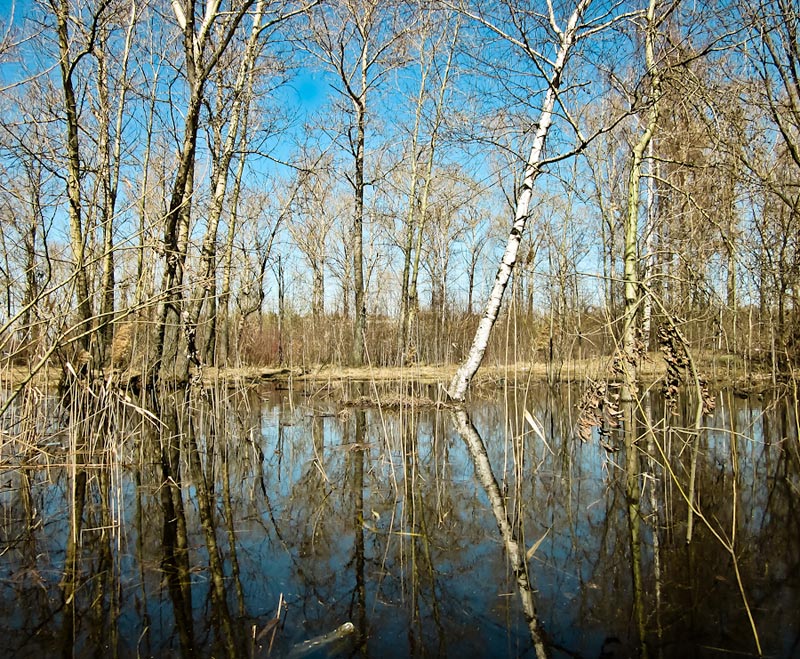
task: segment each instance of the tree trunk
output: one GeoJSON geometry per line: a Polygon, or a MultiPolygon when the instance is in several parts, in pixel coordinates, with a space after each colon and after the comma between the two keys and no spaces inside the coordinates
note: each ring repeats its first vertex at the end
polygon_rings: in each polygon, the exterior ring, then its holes
{"type": "Polygon", "coordinates": [[[403,333],[406,338],[406,349],[408,349],[408,343],[419,309],[418,289],[417,285],[420,266],[424,231],[432,179],[433,168],[439,129],[441,125],[444,107],[444,103],[455,46],[460,27],[456,23],[446,64],[443,73],[435,109],[434,121],[429,139],[428,154],[424,176],[424,181],[416,225],[417,239],[414,251],[414,257],[408,291],[408,304],[405,320],[406,326],[403,333]]]}
{"type": "MultiPolygon", "coordinates": [[[[38,317],[38,313],[34,303],[38,297],[40,288],[37,272],[37,258],[36,254],[38,229],[43,225],[40,193],[41,183],[41,169],[37,164],[31,163],[26,165],[26,172],[30,187],[30,214],[29,221],[23,233],[23,246],[25,254],[25,288],[22,302],[23,308],[22,323],[26,341],[30,342],[30,355],[37,350],[40,332],[38,322],[34,322],[38,317]]],[[[10,300],[7,315],[12,317],[10,300]]],[[[11,295],[11,285],[7,288],[9,300],[11,295]]],[[[8,257],[9,249],[4,249],[6,260],[8,257]]],[[[5,248],[5,234],[3,238],[5,248]]]]}
{"type": "Polygon", "coordinates": [[[253,68],[258,52],[258,39],[261,23],[264,0],[258,0],[251,30],[244,55],[241,60],[232,92],[235,99],[229,114],[230,123],[226,137],[215,162],[212,178],[212,197],[208,215],[206,233],[201,246],[200,265],[200,277],[194,289],[185,324],[185,330],[189,359],[186,363],[184,376],[188,376],[188,370],[191,363],[199,367],[202,363],[199,350],[195,342],[197,327],[204,303],[216,282],[216,248],[218,229],[226,193],[230,168],[240,133],[239,129],[243,116],[247,115],[251,96],[253,68]]]}
{"type": "MultiPolygon", "coordinates": [[[[190,1],[186,12],[179,3],[173,3],[176,20],[182,31],[187,82],[190,90],[190,95],[184,121],[184,134],[164,226],[163,247],[165,262],[161,288],[161,301],[156,313],[154,351],[155,357],[149,376],[154,385],[171,370],[164,365],[167,327],[180,327],[188,315],[183,308],[183,270],[185,262],[194,185],[194,171],[200,113],[204,99],[204,89],[206,82],[228,46],[242,19],[255,0],[245,0],[232,14],[228,14],[221,34],[215,36],[213,48],[210,48],[212,25],[220,15],[209,7],[197,32],[195,32],[195,3],[190,1]],[[204,61],[199,60],[205,54],[204,61]]],[[[171,337],[170,345],[177,346],[178,341],[177,336],[171,337]]]]}
{"type": "Polygon", "coordinates": [[[363,257],[364,196],[365,190],[364,178],[367,76],[367,50],[365,45],[362,51],[361,62],[361,94],[353,100],[356,114],[357,130],[355,156],[355,207],[353,227],[354,244],[353,249],[353,261],[355,305],[353,348],[352,362],[357,366],[364,363],[365,355],[366,325],[366,302],[364,282],[363,257]]]}
{"type": "Polygon", "coordinates": [[[648,293],[643,301],[642,318],[642,343],[648,351],[650,344],[652,323],[653,293],[650,289],[652,278],[657,268],[655,243],[657,216],[656,197],[657,163],[654,158],[654,141],[652,138],[648,145],[648,170],[649,176],[647,180],[647,226],[645,244],[646,258],[643,277],[648,293]]]}
{"type": "Polygon", "coordinates": [[[401,364],[406,363],[408,344],[409,326],[408,321],[410,309],[412,302],[409,295],[412,255],[416,225],[415,220],[416,216],[418,173],[418,158],[417,154],[421,117],[428,71],[424,58],[424,48],[420,48],[420,79],[410,151],[411,160],[410,185],[405,231],[405,237],[402,249],[403,255],[403,271],[401,280],[400,307],[400,328],[398,346],[399,359],[401,364]]]}
{"type": "Polygon", "coordinates": [[[148,195],[150,158],[154,133],[153,129],[155,117],[156,102],[158,97],[156,91],[159,80],[156,72],[150,92],[150,101],[147,118],[147,126],[145,134],[145,143],[142,164],[142,177],[140,197],[137,210],[139,222],[138,233],[138,243],[136,255],[136,269],[137,277],[136,282],[135,303],[137,307],[141,307],[153,288],[155,282],[151,281],[146,282],[145,279],[151,279],[151,275],[146,273],[145,260],[145,253],[148,248],[146,236],[147,224],[147,207],[146,203],[148,195]]]}
{"type": "Polygon", "coordinates": [[[625,304],[622,343],[623,357],[620,361],[623,371],[623,383],[620,394],[622,403],[634,400],[637,389],[639,350],[638,346],[639,338],[637,328],[637,310],[639,305],[640,285],[638,274],[638,249],[639,191],[642,175],[641,171],[644,154],[650,143],[657,124],[659,113],[658,103],[661,92],[661,77],[655,63],[654,45],[656,25],[655,14],[656,0],[650,0],[648,8],[645,43],[645,62],[650,81],[650,105],[645,129],[633,149],[628,191],[628,204],[624,228],[624,271],[623,275],[625,304]]]}
{"type": "Polygon", "coordinates": [[[83,350],[88,349],[93,315],[88,273],[85,261],[85,241],[82,214],[81,176],[82,178],[79,144],[79,125],[77,105],[72,76],[77,62],[72,59],[68,24],[70,9],[68,0],[61,0],[57,6],[53,0],[52,7],[56,16],[59,45],[59,60],[66,118],[67,180],[67,193],[69,204],[69,225],[70,243],[73,255],[76,298],[80,327],[78,343],[83,350]]]}
{"type": "Polygon", "coordinates": [[[177,173],[173,184],[171,197],[165,221],[163,244],[165,264],[161,287],[162,300],[157,311],[155,343],[155,360],[151,376],[158,382],[167,371],[162,372],[166,334],[171,315],[176,326],[180,320],[180,305],[183,265],[187,254],[181,250],[180,234],[182,225],[188,222],[191,193],[187,185],[193,178],[193,173],[199,116],[201,105],[200,90],[195,90],[186,113],[184,137],[177,173]]]}
{"type": "Polygon", "coordinates": [[[127,69],[137,16],[135,3],[131,10],[121,57],[121,81],[114,123],[114,133],[112,138],[110,120],[112,115],[111,96],[108,82],[106,40],[105,33],[96,50],[96,57],[98,64],[98,91],[100,103],[98,119],[100,125],[99,150],[101,159],[102,173],[103,204],[101,214],[103,245],[100,320],[100,331],[104,350],[109,351],[113,337],[113,319],[115,311],[115,295],[114,222],[120,174],[125,105],[128,88],[127,69]]]}
{"type": "Polygon", "coordinates": [[[321,320],[324,315],[324,293],[325,289],[324,282],[324,273],[325,265],[324,256],[312,264],[313,281],[312,296],[312,316],[315,321],[321,320]]]}
{"type": "Polygon", "coordinates": [[[578,23],[592,0],[580,0],[560,36],[559,50],[553,66],[530,154],[528,159],[524,177],[517,201],[514,221],[503,257],[499,265],[494,284],[482,318],[479,324],[469,353],[452,380],[448,393],[451,398],[458,401],[463,401],[470,383],[482,362],[494,324],[498,316],[505,290],[516,263],[519,247],[529,215],[529,206],[532,196],[533,186],[541,171],[539,167],[543,152],[546,137],[553,119],[553,111],[567,57],[576,39],[578,23]]]}
{"type": "MultiPolygon", "coordinates": [[[[98,45],[96,56],[98,69],[97,74],[98,97],[100,102],[96,112],[98,123],[98,148],[101,171],[102,201],[100,222],[102,230],[102,270],[100,286],[99,333],[103,349],[110,347],[113,334],[113,327],[111,320],[114,313],[114,295],[115,291],[113,225],[114,209],[116,201],[116,191],[113,174],[114,164],[111,149],[110,115],[111,111],[108,84],[108,73],[106,65],[105,35],[98,45]]],[[[123,85],[121,103],[123,103],[125,90],[123,85]]]]}
{"type": "MultiPolygon", "coordinates": [[[[234,187],[230,204],[231,208],[223,258],[222,283],[219,298],[219,317],[217,325],[220,339],[218,358],[224,365],[228,365],[229,361],[231,329],[230,304],[233,261],[234,238],[238,225],[238,206],[245,161],[244,157],[240,155],[235,176],[234,187]]],[[[246,140],[248,131],[248,115],[245,113],[242,134],[242,140],[246,140]]]]}
{"type": "MultiPolygon", "coordinates": [[[[639,232],[639,193],[643,156],[650,145],[658,121],[659,99],[661,92],[661,77],[655,63],[656,0],[649,0],[646,18],[645,51],[645,62],[650,81],[650,104],[645,129],[633,149],[628,191],[628,205],[624,223],[624,271],[623,275],[625,304],[622,343],[622,358],[620,362],[623,372],[623,381],[620,394],[623,413],[623,429],[626,463],[626,493],[629,528],[629,542],[631,554],[631,574],[634,596],[634,615],[639,643],[640,656],[646,658],[645,627],[646,619],[642,597],[640,490],[641,473],[638,442],[635,420],[635,402],[638,389],[639,338],[637,328],[637,311],[640,300],[640,284],[638,276],[639,256],[638,252],[639,232]]],[[[649,313],[643,314],[649,330],[649,313]]],[[[648,199],[648,208],[652,201],[652,191],[648,199]]]]}
{"type": "Polygon", "coordinates": [[[278,340],[277,355],[279,367],[284,364],[284,340],[283,342],[285,327],[285,283],[283,263],[280,254],[277,260],[277,271],[276,275],[278,292],[278,340]]]}

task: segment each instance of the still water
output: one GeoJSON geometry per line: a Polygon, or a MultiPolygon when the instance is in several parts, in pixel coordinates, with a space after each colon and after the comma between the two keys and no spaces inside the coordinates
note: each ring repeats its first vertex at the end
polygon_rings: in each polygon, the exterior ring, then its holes
{"type": "Polygon", "coordinates": [[[636,606],[643,612],[646,647],[650,657],[757,656],[756,634],[766,657],[800,657],[800,486],[796,415],[788,398],[744,399],[723,391],[697,433],[691,400],[671,414],[655,392],[637,412],[636,448],[640,455],[639,503],[632,514],[619,429],[581,441],[577,435],[579,388],[503,390],[490,400],[473,401],[465,413],[432,404],[436,390],[377,390],[369,384],[341,388],[266,388],[207,390],[152,404],[131,400],[83,425],[49,397],[36,401],[47,413],[33,425],[30,404],[4,422],[0,492],[0,652],[3,656],[238,657],[612,657],[639,656],[636,606]],[[695,510],[691,543],[687,544],[688,493],[694,455],[695,510]],[[641,547],[632,555],[631,516],[640,518],[641,547]],[[641,568],[642,592],[632,588],[632,563],[641,568]],[[83,504],[79,534],[75,532],[76,491],[83,504]]]}

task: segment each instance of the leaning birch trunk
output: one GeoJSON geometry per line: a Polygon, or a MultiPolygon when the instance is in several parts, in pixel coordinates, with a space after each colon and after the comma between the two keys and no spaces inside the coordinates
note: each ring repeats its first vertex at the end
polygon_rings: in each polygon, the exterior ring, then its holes
{"type": "Polygon", "coordinates": [[[519,247],[529,215],[529,209],[534,183],[540,172],[540,166],[547,134],[551,125],[555,103],[568,55],[576,40],[579,21],[592,0],[579,0],[564,30],[559,32],[560,41],[558,54],[553,66],[533,143],[516,205],[515,218],[484,314],[478,326],[469,354],[454,376],[448,391],[449,396],[456,401],[463,401],[470,383],[482,362],[491,332],[500,310],[504,293],[516,262],[519,247]]]}

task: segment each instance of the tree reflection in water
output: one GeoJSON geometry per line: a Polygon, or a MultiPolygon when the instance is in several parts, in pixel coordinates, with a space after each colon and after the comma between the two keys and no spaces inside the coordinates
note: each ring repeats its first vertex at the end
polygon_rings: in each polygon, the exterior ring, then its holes
{"type": "Polygon", "coordinates": [[[476,402],[468,409],[440,409],[397,391],[355,387],[332,396],[279,390],[194,390],[142,405],[158,415],[157,422],[127,405],[98,421],[91,435],[67,413],[47,421],[48,434],[24,449],[9,425],[3,449],[0,618],[9,657],[66,652],[83,656],[535,656],[598,657],[602,652],[635,653],[642,637],[651,657],[754,653],[754,642],[730,556],[710,530],[735,531],[735,559],[766,654],[785,658],[800,652],[800,530],[796,421],[786,400],[753,401],[724,396],[699,439],[695,479],[697,508],[709,525],[695,521],[692,542],[686,547],[687,503],[680,493],[691,472],[693,409],[688,402],[677,416],[665,415],[663,401],[654,395],[635,427],[642,475],[629,480],[624,451],[609,453],[595,437],[583,444],[574,436],[576,392],[506,391],[501,401],[476,402]],[[641,591],[637,602],[632,584],[630,501],[636,500],[641,591]],[[66,438],[90,437],[76,461],[66,438]],[[541,422],[547,446],[526,421],[526,414],[541,422]],[[351,622],[355,633],[330,634],[351,622]]]}
{"type": "Polygon", "coordinates": [[[474,463],[476,476],[487,496],[505,547],[512,572],[516,580],[523,611],[531,636],[537,659],[546,659],[548,654],[536,610],[533,592],[529,578],[525,553],[518,540],[519,530],[514,528],[507,509],[505,500],[501,493],[496,479],[483,441],[471,422],[467,413],[462,407],[453,411],[454,425],[467,446],[470,457],[474,463]]]}

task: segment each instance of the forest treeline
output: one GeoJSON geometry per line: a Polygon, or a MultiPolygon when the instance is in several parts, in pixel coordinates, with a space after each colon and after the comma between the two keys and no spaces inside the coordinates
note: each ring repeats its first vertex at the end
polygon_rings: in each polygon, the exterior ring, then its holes
{"type": "Polygon", "coordinates": [[[186,377],[200,365],[458,363],[465,359],[481,317],[498,317],[485,353],[496,361],[589,358],[624,353],[628,362],[664,341],[744,359],[764,368],[786,369],[797,358],[800,213],[800,56],[797,1],[781,0],[714,2],[576,0],[465,2],[378,0],[283,1],[253,0],[42,0],[5,5],[0,24],[0,215],[2,226],[0,337],[3,361],[36,370],[48,364],[132,367],[156,381],[186,377]]]}

